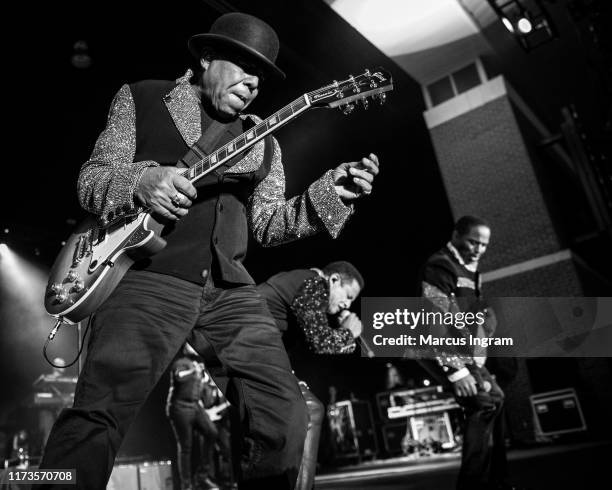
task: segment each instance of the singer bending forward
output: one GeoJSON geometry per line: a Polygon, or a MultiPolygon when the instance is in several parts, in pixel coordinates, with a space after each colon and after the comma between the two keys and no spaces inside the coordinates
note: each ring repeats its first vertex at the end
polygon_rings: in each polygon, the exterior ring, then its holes
{"type": "MultiPolygon", "coordinates": [[[[348,262],[340,261],[331,263],[321,269],[299,269],[276,274],[258,286],[259,293],[264,297],[279,330],[284,334],[290,357],[297,356],[301,346],[306,345],[310,351],[319,354],[339,354],[350,353],[355,350],[355,340],[361,335],[362,325],[357,315],[348,311],[353,301],[358,297],[364,286],[364,280],[356,268],[348,262]]],[[[319,441],[324,412],[324,407],[310,390],[303,380],[299,384],[307,406],[309,419],[303,455],[296,487],[299,490],[309,490],[313,487],[319,441]]],[[[199,342],[206,342],[200,336],[199,342]]]]}

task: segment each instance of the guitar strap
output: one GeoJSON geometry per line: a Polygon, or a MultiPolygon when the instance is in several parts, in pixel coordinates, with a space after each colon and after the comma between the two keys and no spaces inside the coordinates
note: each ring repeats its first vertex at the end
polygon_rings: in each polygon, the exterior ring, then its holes
{"type": "MultiPolygon", "coordinates": [[[[217,148],[218,143],[225,133],[230,130],[231,126],[237,123],[225,124],[210,118],[210,125],[202,134],[198,140],[192,145],[188,151],[177,163],[177,167],[182,168],[189,168],[201,161],[207,155],[217,148]]],[[[264,137],[264,155],[262,164],[264,167],[268,164],[272,157],[272,153],[273,146],[270,135],[264,137]]]]}
{"type": "Polygon", "coordinates": [[[229,125],[221,123],[211,118],[211,124],[202,134],[198,140],[193,144],[185,155],[178,161],[177,166],[180,168],[190,168],[212,152],[223,135],[228,130],[229,125]]]}

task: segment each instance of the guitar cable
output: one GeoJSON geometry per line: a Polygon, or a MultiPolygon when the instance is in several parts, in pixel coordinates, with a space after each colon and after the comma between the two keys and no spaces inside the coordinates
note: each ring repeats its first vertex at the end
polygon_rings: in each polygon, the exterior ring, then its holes
{"type": "Polygon", "coordinates": [[[91,325],[95,314],[92,314],[88,319],[84,334],[83,335],[80,346],[78,346],[78,351],[76,356],[73,361],[63,366],[54,364],[49,358],[47,353],[47,349],[49,344],[51,340],[53,340],[59,331],[60,328],[66,323],[62,318],[58,319],[54,327],[48,336],[43,347],[43,356],[47,362],[49,364],[53,367],[58,368],[67,368],[75,364],[78,360],[82,353],[85,344],[85,340],[89,331],[91,325]]]}

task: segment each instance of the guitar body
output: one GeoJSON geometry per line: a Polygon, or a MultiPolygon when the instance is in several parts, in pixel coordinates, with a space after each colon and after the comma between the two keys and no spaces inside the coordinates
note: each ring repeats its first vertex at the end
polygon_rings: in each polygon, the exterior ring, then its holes
{"type": "Polygon", "coordinates": [[[164,225],[157,221],[150,213],[141,213],[103,228],[99,227],[93,217],[83,221],[67,241],[57,258],[50,273],[49,281],[45,294],[45,307],[48,313],[74,323],[92,314],[108,297],[126,272],[136,260],[150,256],[164,248],[166,242],[160,235],[164,225]]]}
{"type": "Polygon", "coordinates": [[[223,414],[222,413],[226,408],[230,406],[230,402],[225,402],[217,406],[206,409],[205,410],[211,421],[214,422],[222,419],[223,418],[223,414]]]}

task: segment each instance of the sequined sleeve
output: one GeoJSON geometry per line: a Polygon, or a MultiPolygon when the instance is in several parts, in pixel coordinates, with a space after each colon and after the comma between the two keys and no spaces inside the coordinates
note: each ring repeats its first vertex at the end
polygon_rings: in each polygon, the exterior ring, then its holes
{"type": "Polygon", "coordinates": [[[136,147],[135,108],[129,85],[123,85],[114,98],[109,113],[106,126],[98,138],[89,160],[82,165],[78,181],[78,195],[82,207],[90,212],[101,216],[101,221],[109,221],[127,212],[135,212],[138,208],[134,200],[135,189],[145,168],[159,165],[154,161],[133,162],[136,147]]]}
{"type": "Polygon", "coordinates": [[[264,246],[274,246],[308,236],[326,230],[333,238],[337,237],[352,212],[352,207],[344,205],[335,190],[330,170],[315,182],[301,195],[285,201],[285,179],[281,156],[281,151],[277,141],[273,138],[274,148],[271,169],[267,177],[260,182],[249,200],[249,223],[255,239],[264,246]]]}
{"type": "MultiPolygon", "coordinates": [[[[421,282],[422,296],[428,299],[433,305],[435,309],[444,312],[448,312],[453,310],[456,304],[452,295],[449,289],[449,284],[455,284],[451,273],[440,267],[430,267],[426,266],[423,273],[425,280],[421,282]]],[[[451,351],[434,348],[435,358],[442,369],[451,381],[455,381],[469,374],[465,364],[472,364],[472,359],[455,353],[451,351]]]]}
{"type": "Polygon", "coordinates": [[[329,294],[327,282],[322,277],[314,277],[305,280],[291,304],[291,310],[297,319],[298,325],[303,331],[310,349],[319,354],[330,354],[349,353],[355,351],[355,342],[350,330],[343,328],[334,329],[330,326],[327,313],[327,307],[329,303],[329,294]]]}

